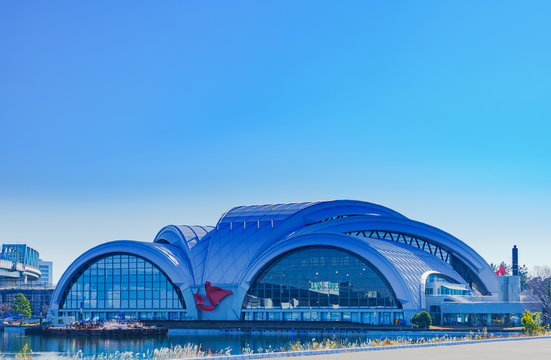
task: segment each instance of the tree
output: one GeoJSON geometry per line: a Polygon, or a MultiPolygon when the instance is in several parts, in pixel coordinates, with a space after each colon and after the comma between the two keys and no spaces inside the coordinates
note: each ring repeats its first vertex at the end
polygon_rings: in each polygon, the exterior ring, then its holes
{"type": "Polygon", "coordinates": [[[534,273],[533,277],[536,278],[540,277],[538,278],[544,279],[551,278],[551,269],[550,267],[546,265],[542,266],[536,266],[538,265],[534,266],[534,270],[533,273],[534,273]]]}
{"type": "Polygon", "coordinates": [[[493,271],[496,272],[499,270],[500,266],[503,266],[505,269],[505,274],[503,275],[507,276],[511,275],[511,266],[509,265],[504,261],[503,260],[500,264],[496,264],[492,263],[490,265],[493,271]]]}
{"type": "MultiPolygon", "coordinates": [[[[527,265],[523,265],[518,268],[520,280],[520,290],[523,291],[527,289],[527,284],[530,277],[529,278],[529,273],[528,268],[525,266],[527,265]]],[[[505,272],[504,276],[511,276],[512,274],[512,266],[508,264],[504,261],[503,260],[500,264],[496,264],[492,263],[490,265],[493,271],[496,272],[500,269],[500,266],[504,266],[505,272]]]]}
{"type": "Polygon", "coordinates": [[[523,265],[519,267],[520,285],[520,290],[523,291],[527,289],[529,278],[530,280],[528,269],[526,265],[523,265]]]}
{"type": "Polygon", "coordinates": [[[422,328],[428,328],[432,325],[432,320],[430,315],[427,311],[423,311],[421,312],[416,314],[411,318],[411,322],[413,323],[415,327],[422,328]]]}
{"type": "Polygon", "coordinates": [[[7,314],[11,309],[12,311],[12,306],[8,303],[1,303],[0,306],[0,313],[3,315],[7,314]]]}
{"type": "Polygon", "coordinates": [[[13,313],[18,316],[24,318],[30,318],[31,314],[31,310],[30,303],[25,297],[23,294],[19,293],[15,296],[13,304],[13,313]]]}
{"type": "Polygon", "coordinates": [[[536,266],[534,273],[536,274],[527,281],[527,288],[529,293],[539,302],[542,307],[542,319],[545,323],[549,323],[551,316],[551,270],[548,266],[540,267],[536,266]]]}

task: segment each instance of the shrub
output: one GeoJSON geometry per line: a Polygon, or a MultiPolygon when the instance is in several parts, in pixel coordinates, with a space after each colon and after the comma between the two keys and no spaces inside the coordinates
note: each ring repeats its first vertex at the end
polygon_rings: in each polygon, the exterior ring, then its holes
{"type": "Polygon", "coordinates": [[[522,325],[524,326],[523,333],[529,335],[534,335],[545,334],[549,326],[542,326],[541,323],[540,313],[536,312],[532,313],[527,310],[526,309],[521,320],[522,325]]]}
{"type": "Polygon", "coordinates": [[[422,312],[415,314],[411,319],[411,321],[414,325],[414,327],[423,328],[428,328],[432,325],[432,320],[430,314],[426,311],[422,311],[422,312]]]}

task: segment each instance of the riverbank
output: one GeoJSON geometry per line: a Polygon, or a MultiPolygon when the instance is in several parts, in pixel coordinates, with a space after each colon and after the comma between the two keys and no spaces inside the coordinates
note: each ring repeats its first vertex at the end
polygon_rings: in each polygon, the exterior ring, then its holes
{"type": "MultiPolygon", "coordinates": [[[[75,336],[77,337],[28,335],[12,332],[3,332],[0,344],[0,353],[4,354],[6,359],[14,359],[26,345],[32,350],[35,359],[74,359],[75,357],[85,359],[103,359],[120,360],[137,357],[149,360],[158,359],[186,359],[217,355],[247,355],[246,359],[288,356],[300,356],[314,350],[317,355],[329,352],[337,354],[347,352],[395,349],[399,347],[434,346],[441,346],[484,341],[484,336],[495,341],[497,336],[507,336],[481,332],[460,336],[453,334],[440,334],[417,332],[408,335],[401,332],[373,332],[366,337],[353,338],[349,337],[306,337],[286,336],[276,337],[246,335],[242,336],[184,336],[116,337],[106,338],[91,336],[75,336]]],[[[499,341],[510,340],[510,338],[503,338],[499,341]]],[[[519,334],[514,334],[515,338],[519,338],[519,334]]],[[[240,357],[232,357],[231,359],[240,359],[240,357]]]]}
{"type": "MultiPolygon", "coordinates": [[[[551,337],[523,337],[516,339],[505,339],[483,340],[466,343],[445,343],[434,345],[407,346],[400,348],[387,347],[381,351],[370,351],[369,360],[400,360],[404,359],[413,360],[459,360],[468,359],[501,360],[513,359],[548,360],[551,356],[551,337]]],[[[281,359],[294,360],[362,360],[366,358],[366,353],[362,350],[354,352],[336,352],[325,354],[295,354],[288,356],[274,355],[281,359]]],[[[232,357],[232,360],[247,359],[247,357],[232,357]]]]}

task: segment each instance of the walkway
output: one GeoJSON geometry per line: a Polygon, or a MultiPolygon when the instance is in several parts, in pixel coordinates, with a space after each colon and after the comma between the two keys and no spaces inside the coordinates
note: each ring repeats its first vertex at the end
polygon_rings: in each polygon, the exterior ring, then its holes
{"type": "Polygon", "coordinates": [[[551,360],[551,338],[547,339],[533,339],[517,341],[490,342],[473,344],[461,345],[439,346],[390,350],[357,352],[307,356],[289,357],[283,357],[277,359],[296,360],[361,360],[365,359],[374,360],[448,360],[473,360],[477,359],[492,360],[538,360],[542,359],[551,360]]]}

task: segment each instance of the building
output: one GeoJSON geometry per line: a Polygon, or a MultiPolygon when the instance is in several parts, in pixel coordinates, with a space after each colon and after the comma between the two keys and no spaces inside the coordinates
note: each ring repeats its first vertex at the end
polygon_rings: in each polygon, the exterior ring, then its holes
{"type": "Polygon", "coordinates": [[[4,287],[6,286],[13,287],[22,284],[27,284],[28,281],[34,281],[39,279],[41,275],[38,265],[39,253],[32,248],[24,244],[3,244],[0,262],[0,287],[4,287]]]}
{"type": "Polygon", "coordinates": [[[15,296],[19,293],[23,294],[28,301],[29,299],[31,310],[31,317],[35,319],[39,318],[41,313],[45,316],[48,309],[54,289],[53,287],[37,286],[38,287],[26,286],[28,287],[8,288],[0,288],[0,304],[6,304],[12,307],[15,296]]]}
{"type": "Polygon", "coordinates": [[[49,316],[73,316],[82,319],[234,320],[251,321],[346,321],[376,325],[408,322],[413,315],[423,309],[430,312],[436,324],[467,325],[517,325],[525,304],[520,302],[518,276],[498,278],[487,262],[467,244],[442,230],[407,218],[394,210],[372,203],[348,200],[235,207],[225,213],[214,227],[204,226],[169,225],[161,229],[152,242],[122,240],[105,243],[89,250],[76,259],[63,274],[52,297],[49,316]]]}
{"type": "Polygon", "coordinates": [[[40,259],[39,258],[38,265],[39,269],[41,273],[40,282],[43,286],[53,286],[53,262],[51,261],[47,261],[40,259]]]}
{"type": "MultiPolygon", "coordinates": [[[[3,244],[2,249],[0,263],[0,302],[3,306],[2,310],[5,311],[11,307],[16,294],[21,293],[29,300],[32,312],[31,316],[37,318],[48,308],[54,289],[51,282],[47,285],[43,284],[41,276],[44,275],[38,251],[25,244],[3,244]]],[[[52,262],[44,262],[50,265],[45,267],[47,277],[51,278],[52,262]]]]}

